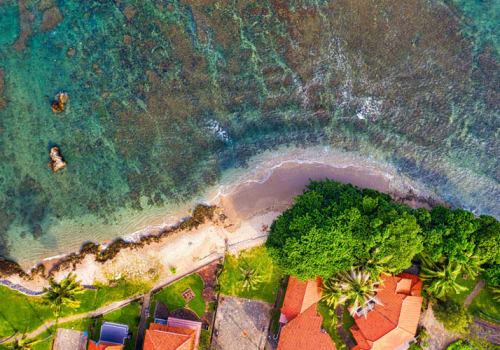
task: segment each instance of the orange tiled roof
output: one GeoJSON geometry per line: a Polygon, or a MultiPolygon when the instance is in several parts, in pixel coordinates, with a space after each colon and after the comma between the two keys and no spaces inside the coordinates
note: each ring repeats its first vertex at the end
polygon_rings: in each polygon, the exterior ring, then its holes
{"type": "Polygon", "coordinates": [[[281,313],[286,316],[287,320],[290,321],[314,304],[318,302],[321,297],[321,279],[316,277],[316,280],[310,280],[303,282],[292,276],[290,276],[281,313]]]}
{"type": "Polygon", "coordinates": [[[89,340],[87,349],[90,350],[120,350],[124,349],[124,345],[115,344],[113,343],[101,342],[98,344],[91,340],[89,340]]]}
{"type": "Polygon", "coordinates": [[[377,298],[383,305],[376,304],[373,310],[369,311],[365,316],[358,317],[354,317],[356,325],[351,328],[351,331],[358,344],[360,350],[394,349],[410,340],[415,335],[421,310],[422,300],[420,294],[422,286],[422,282],[416,275],[406,274],[401,274],[397,276],[382,276],[382,283],[377,294],[377,298]]]}
{"type": "Polygon", "coordinates": [[[335,344],[327,333],[322,331],[322,318],[317,312],[316,308],[317,304],[316,303],[282,327],[277,350],[336,350],[335,344]]]}
{"type": "Polygon", "coordinates": [[[143,350],[193,350],[195,347],[195,336],[196,332],[194,330],[175,327],[153,323],[151,323],[149,328],[146,332],[144,342],[143,350]]]}

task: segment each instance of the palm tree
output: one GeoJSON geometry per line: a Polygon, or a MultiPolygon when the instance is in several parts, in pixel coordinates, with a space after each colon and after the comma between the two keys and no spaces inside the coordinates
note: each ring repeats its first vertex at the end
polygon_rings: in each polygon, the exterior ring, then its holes
{"type": "Polygon", "coordinates": [[[456,281],[462,269],[462,267],[458,264],[453,262],[449,262],[446,264],[442,264],[438,265],[429,258],[425,256],[422,256],[422,260],[423,264],[421,269],[420,278],[425,281],[428,281],[429,285],[428,290],[438,298],[442,298],[447,294],[451,292],[457,294],[468,289],[461,285],[456,281]]]}
{"type": "Polygon", "coordinates": [[[469,259],[467,263],[460,263],[460,265],[462,272],[467,274],[471,279],[476,278],[483,269],[481,266],[485,261],[485,260],[472,253],[471,253],[467,255],[469,259]]]}
{"type": "Polygon", "coordinates": [[[493,295],[492,298],[494,300],[500,302],[500,286],[489,286],[490,289],[493,295]]]}
{"type": "Polygon", "coordinates": [[[76,308],[80,307],[80,301],[76,297],[83,292],[83,288],[80,284],[80,282],[75,280],[76,276],[71,273],[58,284],[52,277],[49,281],[51,288],[44,288],[45,293],[43,297],[51,306],[53,308],[56,319],[56,323],[60,316],[63,307],[76,308]]]}
{"type": "Polygon", "coordinates": [[[257,285],[262,282],[262,279],[260,275],[256,273],[256,269],[254,267],[253,269],[247,266],[242,267],[241,265],[239,268],[241,272],[242,276],[242,286],[243,290],[253,290],[257,289],[257,285]]]}
{"type": "Polygon", "coordinates": [[[393,274],[398,270],[390,267],[388,265],[393,255],[386,256],[381,258],[377,256],[379,252],[378,247],[372,255],[373,257],[367,261],[363,264],[360,264],[354,267],[358,269],[363,269],[367,271],[371,274],[373,280],[377,282],[381,282],[381,275],[386,275],[388,276],[393,274]]]}
{"type": "Polygon", "coordinates": [[[322,299],[331,307],[336,308],[337,305],[345,303],[350,307],[350,313],[354,314],[358,308],[365,305],[370,300],[377,302],[376,295],[378,288],[378,283],[372,279],[370,272],[360,269],[351,268],[351,270],[339,273],[330,280],[324,281],[322,299]]]}

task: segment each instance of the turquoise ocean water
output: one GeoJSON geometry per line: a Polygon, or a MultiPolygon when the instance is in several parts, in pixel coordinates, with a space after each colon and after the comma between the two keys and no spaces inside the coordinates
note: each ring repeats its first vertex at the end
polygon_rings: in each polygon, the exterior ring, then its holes
{"type": "Polygon", "coordinates": [[[85,230],[87,223],[113,224],[121,214],[138,215],[145,210],[179,205],[218,182],[224,170],[244,166],[251,156],[283,145],[306,146],[322,144],[371,156],[394,165],[400,172],[427,185],[455,205],[500,218],[499,156],[500,104],[499,53],[500,1],[362,0],[310,1],[112,0],[0,0],[0,255],[19,260],[30,258],[29,242],[36,240],[49,249],[57,244],[58,222],[71,221],[80,228],[72,239],[79,243],[86,241],[85,230]],[[48,168],[49,149],[57,144],[69,166],[55,174],[48,168]],[[63,113],[54,114],[49,106],[59,90],[69,93],[69,101],[63,113]]]}

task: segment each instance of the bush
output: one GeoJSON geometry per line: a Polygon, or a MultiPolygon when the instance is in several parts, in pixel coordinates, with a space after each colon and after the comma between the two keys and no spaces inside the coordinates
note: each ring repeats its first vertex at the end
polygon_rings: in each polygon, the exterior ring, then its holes
{"type": "Polygon", "coordinates": [[[446,349],[447,350],[473,350],[475,349],[463,340],[459,340],[449,345],[446,349]]]}
{"type": "Polygon", "coordinates": [[[468,334],[469,332],[470,325],[472,321],[472,316],[463,308],[461,304],[451,300],[447,300],[447,301],[436,304],[433,307],[434,314],[436,319],[442,323],[447,330],[451,332],[464,334],[468,334]]]}

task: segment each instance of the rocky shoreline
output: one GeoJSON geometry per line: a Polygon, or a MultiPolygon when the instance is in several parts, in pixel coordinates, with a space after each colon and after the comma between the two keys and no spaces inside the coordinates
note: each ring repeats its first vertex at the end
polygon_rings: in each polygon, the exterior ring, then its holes
{"type": "MultiPolygon", "coordinates": [[[[49,278],[53,276],[58,271],[70,268],[75,268],[77,264],[83,261],[86,256],[94,255],[97,263],[103,263],[114,258],[124,248],[138,249],[153,242],[158,242],[171,234],[195,228],[209,220],[213,219],[216,208],[216,206],[198,205],[194,210],[192,216],[184,220],[174,227],[157,234],[142,236],[137,242],[128,242],[120,238],[114,241],[104,249],[98,244],[91,242],[83,244],[79,252],[72,253],[60,259],[46,272],[46,267],[42,262],[27,273],[18,263],[0,257],[0,278],[7,278],[11,276],[18,276],[27,281],[32,280],[36,277],[49,278]]],[[[7,281],[7,283],[0,283],[10,288],[16,284],[7,281]]]]}

